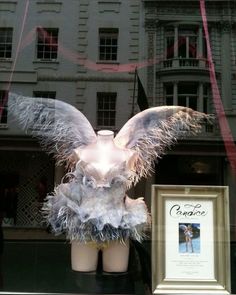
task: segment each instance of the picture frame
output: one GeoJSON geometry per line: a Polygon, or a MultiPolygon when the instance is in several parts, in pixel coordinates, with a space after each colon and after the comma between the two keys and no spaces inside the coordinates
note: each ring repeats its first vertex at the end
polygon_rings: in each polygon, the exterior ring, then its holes
{"type": "Polygon", "coordinates": [[[227,186],[214,186],[152,185],[152,289],[154,294],[175,294],[179,293],[204,294],[230,294],[230,239],[229,216],[229,190],[227,186]]]}

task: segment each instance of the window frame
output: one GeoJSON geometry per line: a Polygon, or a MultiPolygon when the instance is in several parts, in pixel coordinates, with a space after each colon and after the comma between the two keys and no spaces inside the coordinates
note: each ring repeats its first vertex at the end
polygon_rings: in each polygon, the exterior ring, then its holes
{"type": "Polygon", "coordinates": [[[186,104],[181,106],[184,106],[192,108],[193,107],[189,104],[191,98],[196,98],[197,102],[196,103],[197,108],[193,108],[197,111],[204,111],[205,113],[209,113],[210,109],[209,104],[209,100],[210,96],[208,83],[202,83],[203,87],[203,89],[202,98],[200,95],[200,83],[196,81],[189,82],[185,81],[178,81],[176,84],[176,91],[174,88],[175,83],[171,82],[167,82],[163,84],[164,88],[164,94],[165,104],[168,105],[181,105],[179,102],[179,98],[182,97],[186,97],[186,104]],[[186,84],[196,84],[196,93],[186,93],[182,92],[182,93],[179,92],[180,84],[182,88],[186,84]],[[172,92],[170,91],[167,92],[167,87],[172,87],[172,92]],[[204,88],[208,90],[204,94],[204,88]],[[202,110],[199,109],[200,105],[202,105],[202,110]],[[202,102],[200,102],[200,99],[202,99],[202,102]]]}
{"type": "Polygon", "coordinates": [[[44,28],[38,27],[37,29],[37,33],[36,54],[36,59],[42,61],[54,61],[58,59],[58,51],[59,43],[58,45],[59,35],[59,28],[44,28]],[[39,47],[43,49],[39,51],[39,47]],[[44,39],[42,40],[40,42],[40,39],[44,39]],[[49,55],[48,57],[44,55],[49,55]],[[49,39],[48,41],[46,40],[49,39]]]}
{"type": "Polygon", "coordinates": [[[194,24],[179,24],[177,25],[169,25],[165,27],[164,28],[164,35],[165,53],[164,55],[166,60],[177,59],[193,59],[206,58],[206,42],[203,29],[201,35],[200,32],[201,26],[197,24],[193,25],[194,24]],[[185,39],[185,56],[180,56],[180,42],[181,36],[186,38],[185,39]],[[195,39],[195,51],[194,56],[190,56],[190,44],[191,44],[190,40],[193,36],[195,39]],[[173,38],[173,44],[172,49],[173,53],[169,55],[170,49],[168,46],[168,38],[173,38]],[[196,32],[193,31],[195,30],[196,32]],[[200,40],[201,37],[201,42],[200,40]],[[201,44],[201,49],[200,47],[201,44]]]}
{"type": "Polygon", "coordinates": [[[114,130],[116,126],[116,111],[117,97],[117,93],[115,92],[97,92],[97,114],[96,123],[98,128],[107,128],[112,129],[114,130]],[[101,104],[104,106],[102,108],[98,105],[101,104]],[[109,106],[105,107],[105,105],[106,104],[109,106]],[[110,106],[113,105],[113,107],[110,106]]]}
{"type": "MultiPolygon", "coordinates": [[[[52,99],[52,100],[56,99],[56,91],[33,91],[33,97],[40,99],[41,98],[52,99]]],[[[43,124],[44,126],[44,122],[36,124],[35,124],[34,128],[37,129],[37,128],[40,129],[43,124]]],[[[50,126],[49,124],[47,127],[49,129],[50,129],[54,127],[54,119],[51,120],[50,126]]],[[[49,101],[48,102],[48,109],[51,108],[51,105],[49,101]]],[[[50,111],[54,113],[55,116],[55,108],[50,109],[52,110],[50,111]]],[[[42,119],[44,119],[43,116],[42,119]]],[[[51,117],[52,118],[52,115],[51,117]]]]}
{"type": "Polygon", "coordinates": [[[0,107],[1,111],[0,116],[0,125],[4,126],[7,125],[8,121],[8,93],[10,93],[6,90],[0,90],[0,107]]]}
{"type": "Polygon", "coordinates": [[[41,98],[45,98],[56,99],[56,91],[33,91],[33,97],[41,98]]]}
{"type": "Polygon", "coordinates": [[[117,62],[118,58],[118,47],[119,33],[119,29],[117,28],[99,28],[99,32],[98,49],[98,60],[102,62],[117,62]],[[104,39],[104,44],[102,44],[102,39],[104,39]],[[105,44],[109,41],[110,39],[110,44],[105,44]],[[113,42],[114,40],[116,44],[112,44],[113,42]],[[101,49],[105,50],[103,51],[103,53],[101,49]]]}
{"type": "Polygon", "coordinates": [[[7,60],[12,58],[12,52],[13,34],[13,28],[9,27],[0,27],[0,59],[7,60]],[[3,38],[5,42],[1,42],[1,38],[3,38]],[[7,40],[9,37],[10,39],[10,41],[8,43],[7,40]],[[1,52],[3,52],[2,56],[1,53],[1,52]],[[1,47],[3,48],[1,51],[1,47]]]}

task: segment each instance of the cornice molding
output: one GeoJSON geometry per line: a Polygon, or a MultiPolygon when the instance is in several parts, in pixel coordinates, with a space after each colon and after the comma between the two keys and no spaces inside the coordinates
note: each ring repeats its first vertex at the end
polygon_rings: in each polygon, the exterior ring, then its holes
{"type": "Polygon", "coordinates": [[[36,2],[37,6],[38,13],[48,12],[52,12],[59,13],[61,12],[62,2],[47,1],[41,2],[42,1],[38,1],[36,2]]]}
{"type": "Polygon", "coordinates": [[[106,77],[98,76],[91,76],[85,75],[87,76],[79,75],[72,76],[62,75],[53,76],[49,75],[39,75],[38,77],[38,81],[56,81],[75,82],[81,81],[94,82],[133,82],[133,78],[129,77],[123,77],[119,76],[115,77],[111,77],[110,75],[106,77]]]}
{"type": "Polygon", "coordinates": [[[14,13],[16,9],[17,1],[11,1],[13,2],[7,1],[0,1],[0,11],[5,11],[9,12],[14,13]]]}

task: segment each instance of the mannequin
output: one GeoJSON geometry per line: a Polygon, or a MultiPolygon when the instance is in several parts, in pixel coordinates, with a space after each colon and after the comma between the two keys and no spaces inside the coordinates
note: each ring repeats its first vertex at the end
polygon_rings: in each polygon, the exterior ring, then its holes
{"type": "MultiPolygon", "coordinates": [[[[97,142],[83,149],[79,148],[75,150],[78,160],[89,164],[90,173],[97,177],[97,181],[99,189],[103,190],[103,186],[109,186],[109,174],[111,170],[125,164],[125,169],[131,170],[135,153],[128,150],[122,149],[116,146],[113,140],[114,138],[114,131],[104,130],[97,133],[97,142]]],[[[103,270],[106,272],[126,272],[128,267],[129,249],[129,240],[127,239],[121,243],[120,241],[113,241],[99,245],[94,245],[72,241],[71,246],[71,253],[72,269],[78,271],[95,271],[97,267],[98,253],[101,249],[103,253],[103,270]]],[[[139,198],[134,201],[126,196],[124,198],[124,207],[130,205],[135,202],[145,206],[143,198],[139,198]]]]}
{"type": "Polygon", "coordinates": [[[10,93],[8,103],[9,111],[18,121],[26,131],[30,131],[33,136],[37,137],[46,151],[54,154],[58,165],[65,163],[70,169],[61,184],[56,187],[53,193],[48,195],[43,208],[45,217],[55,234],[66,233],[67,238],[71,241],[71,248],[72,270],[86,272],[95,271],[97,266],[98,251],[102,251],[103,257],[103,270],[109,272],[123,272],[127,271],[129,252],[129,240],[135,240],[141,242],[150,223],[149,213],[142,198],[131,199],[126,196],[126,191],[153,170],[153,163],[159,158],[180,138],[197,134],[201,129],[201,124],[212,117],[186,107],[176,106],[163,106],[150,108],[135,115],[124,125],[115,137],[112,131],[101,131],[96,135],[91,125],[84,115],[74,107],[62,101],[43,98],[32,98],[10,93]]]}

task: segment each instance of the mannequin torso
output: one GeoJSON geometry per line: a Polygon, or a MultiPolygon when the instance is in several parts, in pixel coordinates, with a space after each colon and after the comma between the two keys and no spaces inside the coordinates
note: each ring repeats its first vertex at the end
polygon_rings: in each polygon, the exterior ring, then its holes
{"type": "Polygon", "coordinates": [[[116,272],[123,272],[127,270],[129,253],[129,238],[141,241],[143,234],[144,227],[148,221],[148,215],[146,207],[142,198],[134,200],[127,197],[125,194],[132,181],[132,168],[135,163],[136,155],[134,151],[119,148],[113,141],[114,132],[105,130],[97,132],[97,141],[85,147],[80,147],[74,150],[77,162],[75,170],[68,175],[72,177],[69,182],[60,184],[55,190],[56,196],[49,196],[47,204],[48,208],[48,219],[53,226],[56,233],[65,230],[72,243],[71,253],[72,269],[78,271],[94,271],[96,268],[98,253],[101,249],[103,253],[103,267],[105,271],[116,272]]]}

